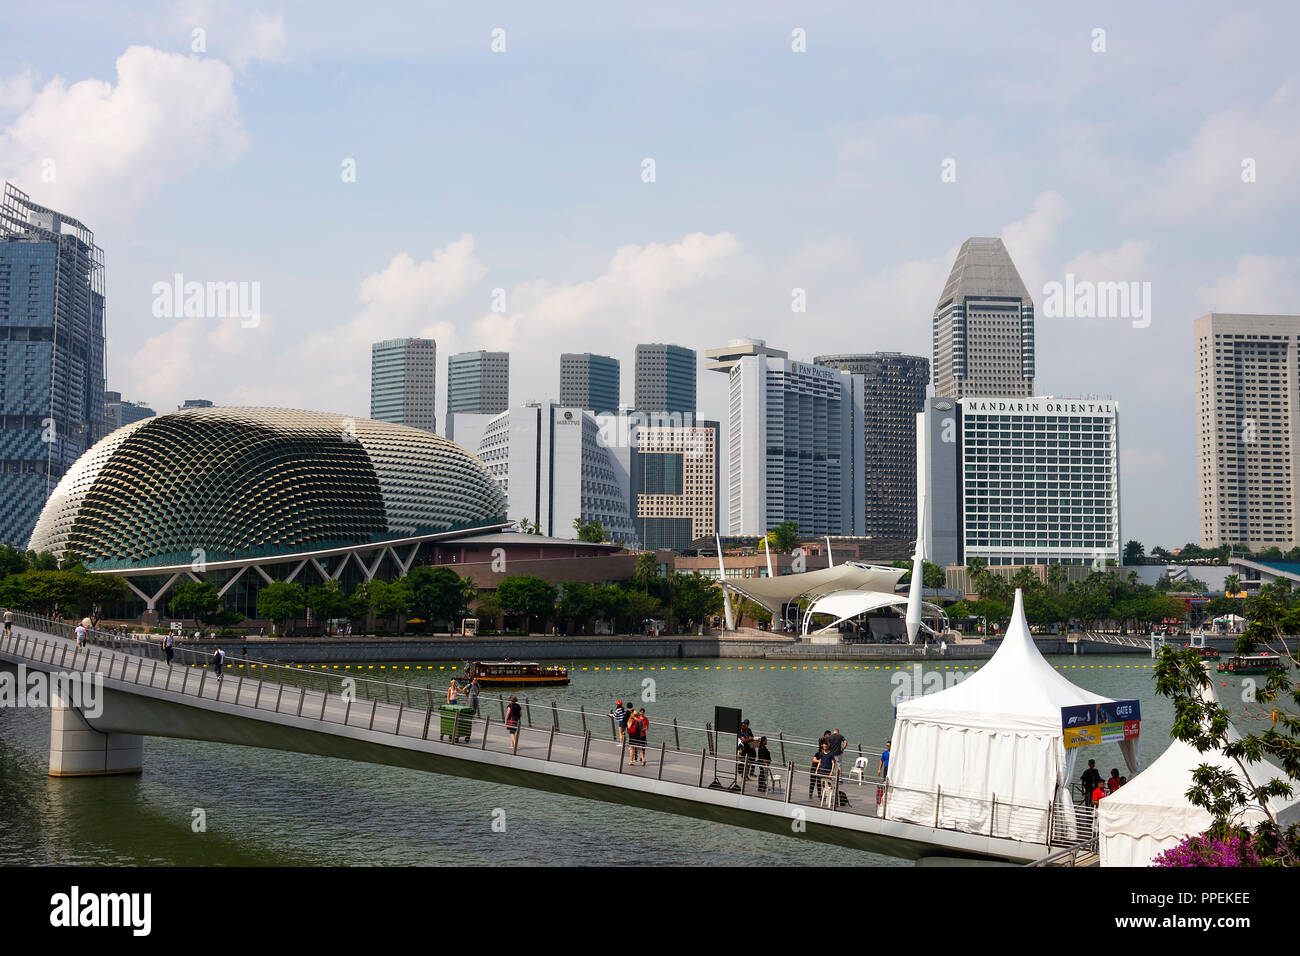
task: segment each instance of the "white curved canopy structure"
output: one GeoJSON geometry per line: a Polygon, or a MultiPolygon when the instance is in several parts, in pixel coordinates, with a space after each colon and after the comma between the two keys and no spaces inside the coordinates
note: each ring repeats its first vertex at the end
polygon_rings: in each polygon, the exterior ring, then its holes
{"type": "MultiPolygon", "coordinates": [[[[891,592],[852,590],[838,590],[823,594],[812,601],[805,614],[803,631],[807,632],[813,615],[824,614],[835,618],[831,623],[819,629],[816,633],[829,632],[845,621],[870,612],[884,608],[905,609],[909,602],[909,595],[891,592]]],[[[946,616],[939,606],[928,602],[921,602],[922,607],[931,615],[941,620],[946,616]]]]}
{"type": "Polygon", "coordinates": [[[781,615],[784,606],[802,598],[813,599],[836,592],[873,592],[906,602],[906,595],[895,595],[895,586],[908,569],[870,565],[855,562],[848,562],[840,565],[802,573],[763,578],[741,579],[727,579],[723,581],[726,587],[759,605],[777,617],[781,615]]]}

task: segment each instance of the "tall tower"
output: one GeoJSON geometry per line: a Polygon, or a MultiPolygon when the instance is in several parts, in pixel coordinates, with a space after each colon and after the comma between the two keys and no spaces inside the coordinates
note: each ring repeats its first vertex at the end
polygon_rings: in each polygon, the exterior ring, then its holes
{"type": "Polygon", "coordinates": [[[448,364],[448,396],[446,414],[499,414],[507,410],[509,405],[509,352],[491,352],[479,350],[451,355],[448,364]]]}
{"type": "Polygon", "coordinates": [[[1300,315],[1210,314],[1198,318],[1194,324],[1197,384],[1197,428],[1201,545],[1208,548],[1243,543],[1253,551],[1273,547],[1289,550],[1300,544],[1300,489],[1297,485],[1300,459],[1300,315]]]}
{"type": "Polygon", "coordinates": [[[589,353],[563,353],[561,359],[560,404],[592,411],[597,414],[616,414],[619,410],[619,387],[620,363],[615,358],[589,353]]]}
{"type": "Polygon", "coordinates": [[[970,396],[1027,397],[1034,395],[1034,306],[1001,238],[971,238],[963,242],[933,315],[933,372],[936,397],[960,398],[970,396]]]}
{"type": "Polygon", "coordinates": [[[371,403],[370,418],[405,425],[433,433],[436,432],[436,344],[432,339],[402,338],[373,343],[372,348],[371,403]]]}
{"type": "Polygon", "coordinates": [[[814,364],[861,374],[864,382],[864,461],[854,475],[864,481],[865,507],[863,534],[906,538],[915,534],[917,522],[916,508],[917,414],[923,410],[930,376],[930,364],[927,358],[891,352],[863,354],[841,354],[814,357],[814,364]]]}
{"type": "Polygon", "coordinates": [[[689,415],[693,418],[697,410],[697,358],[695,350],[671,344],[640,344],[636,347],[635,370],[635,411],[667,413],[683,416],[689,415]]]}
{"type": "Polygon", "coordinates": [[[26,194],[6,182],[0,210],[0,502],[0,542],[24,550],[47,498],[69,467],[105,432],[105,315],[103,255],[90,230],[75,219],[32,202],[26,194]]]}

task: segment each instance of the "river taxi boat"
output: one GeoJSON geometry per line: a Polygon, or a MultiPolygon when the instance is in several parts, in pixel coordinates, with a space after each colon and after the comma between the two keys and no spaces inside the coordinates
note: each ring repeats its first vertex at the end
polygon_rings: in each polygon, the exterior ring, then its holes
{"type": "Polygon", "coordinates": [[[535,662],[511,661],[481,661],[469,663],[464,674],[466,680],[477,679],[481,687],[546,686],[562,686],[570,683],[568,668],[557,666],[543,667],[535,662]]]}
{"type": "Polygon", "coordinates": [[[1219,662],[1216,669],[1220,673],[1243,674],[1264,674],[1286,669],[1287,665],[1279,656],[1268,654],[1233,656],[1219,662]]]}

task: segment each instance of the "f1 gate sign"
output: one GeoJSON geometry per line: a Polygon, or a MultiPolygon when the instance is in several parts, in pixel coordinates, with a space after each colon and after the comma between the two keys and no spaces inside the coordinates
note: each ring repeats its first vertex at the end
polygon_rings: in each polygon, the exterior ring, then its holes
{"type": "Polygon", "coordinates": [[[1068,749],[1090,744],[1117,742],[1138,737],[1140,733],[1140,702],[1134,699],[1061,707],[1064,746],[1068,749]]]}

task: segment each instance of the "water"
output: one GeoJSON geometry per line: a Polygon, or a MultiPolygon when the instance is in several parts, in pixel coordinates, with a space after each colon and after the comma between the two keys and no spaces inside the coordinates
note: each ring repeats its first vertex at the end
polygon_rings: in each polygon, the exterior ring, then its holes
{"type": "MultiPolygon", "coordinates": [[[[2,709],[0,713],[0,865],[148,865],[611,865],[911,865],[907,861],[644,810],[408,770],[237,746],[158,738],[145,741],[145,771],[141,776],[59,780],[47,776],[49,715],[40,710],[2,709]],[[194,833],[192,819],[199,808],[206,814],[206,832],[194,833]],[[504,811],[505,833],[493,830],[504,811]]],[[[809,739],[838,726],[854,746],[877,751],[892,731],[891,690],[898,685],[897,666],[801,663],[774,669],[768,661],[595,661],[576,665],[570,687],[526,691],[538,723],[550,701],[602,715],[620,698],[646,707],[654,730],[664,730],[664,717],[703,727],[715,704],[740,707],[758,734],[768,734],[777,761],[776,731],[809,739]],[[642,695],[652,689],[656,700],[642,704],[642,695]]],[[[1142,699],[1142,762],[1149,765],[1167,746],[1173,706],[1155,695],[1149,658],[1128,656],[1049,657],[1072,682],[1106,696],[1142,699]]],[[[444,687],[454,670],[381,668],[366,675],[444,687]]],[[[1086,747],[1079,770],[1093,757],[1105,776],[1111,766],[1126,771],[1117,745],[1086,747]]],[[[1238,679],[1219,689],[1222,700],[1239,715],[1238,679]]],[[[931,669],[943,676],[970,665],[960,663],[931,669]]]]}

